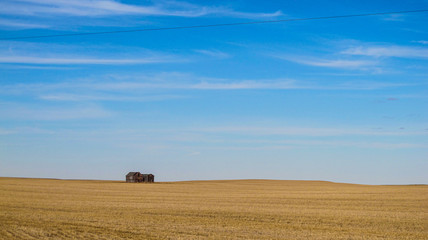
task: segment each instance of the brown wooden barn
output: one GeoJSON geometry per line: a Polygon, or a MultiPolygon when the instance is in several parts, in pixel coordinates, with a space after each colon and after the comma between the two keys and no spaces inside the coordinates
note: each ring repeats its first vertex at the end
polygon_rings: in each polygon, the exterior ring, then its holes
{"type": "Polygon", "coordinates": [[[129,172],[126,176],[126,182],[135,182],[133,183],[144,182],[153,183],[154,181],[154,175],[152,174],[142,174],[139,172],[129,172]]]}
{"type": "Polygon", "coordinates": [[[129,172],[126,176],[126,182],[141,182],[142,178],[142,174],[139,172],[129,172]]]}
{"type": "Polygon", "coordinates": [[[152,174],[142,174],[143,180],[143,182],[147,182],[152,183],[154,182],[154,175],[152,174]]]}

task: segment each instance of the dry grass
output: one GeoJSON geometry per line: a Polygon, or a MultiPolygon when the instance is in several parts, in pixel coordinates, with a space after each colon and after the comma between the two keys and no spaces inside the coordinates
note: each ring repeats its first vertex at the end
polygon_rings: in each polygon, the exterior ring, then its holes
{"type": "Polygon", "coordinates": [[[138,184],[110,181],[85,181],[34,179],[0,178],[0,239],[193,239],[370,239],[428,239],[427,225],[428,195],[428,186],[371,186],[312,181],[280,181],[258,180],[223,181],[201,181],[147,184],[138,184]]]}

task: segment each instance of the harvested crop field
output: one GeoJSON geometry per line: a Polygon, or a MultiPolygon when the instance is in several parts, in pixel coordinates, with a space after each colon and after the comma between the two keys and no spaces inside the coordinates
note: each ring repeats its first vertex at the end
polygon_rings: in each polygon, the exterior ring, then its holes
{"type": "Polygon", "coordinates": [[[377,186],[346,184],[317,181],[236,180],[226,181],[203,181],[171,182],[148,184],[126,183],[118,181],[94,181],[6,178],[0,178],[0,239],[175,239],[422,239],[428,239],[428,189],[427,185],[391,186],[377,186]]]}

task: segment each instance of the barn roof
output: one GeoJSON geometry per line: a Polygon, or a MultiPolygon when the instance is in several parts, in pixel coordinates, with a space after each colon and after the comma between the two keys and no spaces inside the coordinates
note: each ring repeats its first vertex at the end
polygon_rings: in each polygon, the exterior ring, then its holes
{"type": "Polygon", "coordinates": [[[135,176],[133,175],[140,173],[138,172],[130,172],[125,176],[129,177],[130,176],[135,176]]]}

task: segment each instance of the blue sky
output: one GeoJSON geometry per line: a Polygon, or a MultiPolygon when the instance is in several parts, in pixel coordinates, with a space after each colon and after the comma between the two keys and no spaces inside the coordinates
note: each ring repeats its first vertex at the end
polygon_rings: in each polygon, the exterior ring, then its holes
{"type": "MultiPolygon", "coordinates": [[[[100,179],[123,179],[127,171],[153,172],[160,181],[203,179],[231,179],[252,178],[319,180],[374,184],[397,184],[428,183],[428,27],[428,13],[419,13],[208,28],[0,41],[0,176],[100,179]]],[[[271,20],[380,12],[428,9],[428,1],[150,1],[20,0],[0,2],[0,38],[70,33],[76,33],[271,20]]]]}

